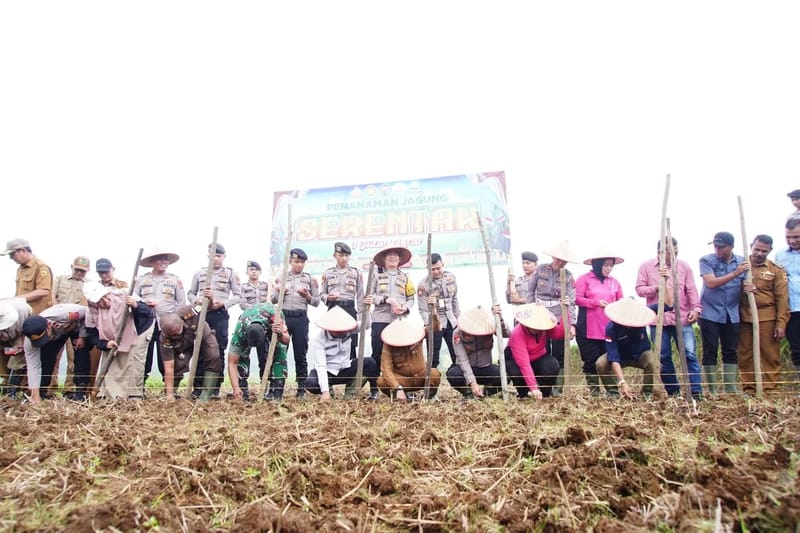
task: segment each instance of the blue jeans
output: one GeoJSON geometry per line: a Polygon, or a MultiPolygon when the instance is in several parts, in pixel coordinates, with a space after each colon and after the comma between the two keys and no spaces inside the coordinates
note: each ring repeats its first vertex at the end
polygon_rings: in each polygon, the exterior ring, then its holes
{"type": "MultiPolygon", "coordinates": [[[[671,395],[679,393],[680,385],[677,378],[672,356],[672,340],[677,344],[676,326],[664,326],[662,332],[660,361],[661,365],[661,379],[667,393],[671,395]]],[[[681,327],[686,356],[691,389],[691,393],[698,394],[702,392],[701,381],[701,367],[698,360],[696,350],[696,340],[693,326],[686,324],[681,327]]],[[[656,327],[651,325],[650,332],[651,339],[655,339],[656,327]]]]}

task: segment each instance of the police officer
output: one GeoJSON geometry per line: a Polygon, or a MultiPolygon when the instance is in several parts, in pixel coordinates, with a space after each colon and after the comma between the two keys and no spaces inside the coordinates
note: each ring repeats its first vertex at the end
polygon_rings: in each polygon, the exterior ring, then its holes
{"type": "Polygon", "coordinates": [[[247,263],[247,271],[248,280],[241,285],[242,297],[240,304],[242,311],[249,309],[257,304],[269,301],[270,291],[270,284],[259,279],[262,272],[260,264],[250,259],[247,263]]]}
{"type": "Polygon", "coordinates": [[[163,361],[163,350],[160,339],[160,318],[163,314],[174,313],[179,305],[186,305],[186,296],[184,286],[181,280],[177,275],[167,272],[167,267],[179,259],[179,255],[157,247],[147,252],[141,259],[139,264],[143,267],[151,267],[151,271],[138,277],[134,289],[134,294],[138,295],[143,302],[154,311],[156,320],[153,332],[148,344],[144,373],[139,380],[142,391],[151,369],[155,352],[157,366],[166,383],[165,372],[163,361]]]}
{"type": "MultiPolygon", "coordinates": [[[[70,274],[57,276],[53,283],[53,305],[70,303],[74,304],[87,305],[83,290],[86,275],[90,269],[90,259],[85,256],[78,256],[72,261],[70,274]]],[[[71,399],[75,396],[76,386],[85,391],[90,380],[90,348],[87,344],[82,350],[75,350],[71,340],[67,339],[66,343],[67,363],[66,375],[64,385],[64,396],[71,399]]],[[[54,374],[48,388],[50,392],[55,393],[58,389],[58,369],[60,365],[61,352],[56,357],[54,374]]]]}
{"type": "Polygon", "coordinates": [[[525,251],[521,253],[523,275],[516,277],[510,272],[507,280],[506,297],[507,303],[514,305],[520,305],[528,302],[528,294],[530,282],[538,265],[538,256],[533,252],[525,251]]]}
{"type": "Polygon", "coordinates": [[[430,306],[433,305],[434,311],[438,314],[441,327],[434,330],[434,342],[432,366],[438,369],[443,338],[446,343],[453,363],[456,357],[453,344],[453,332],[460,314],[460,310],[457,292],[457,283],[455,275],[451,272],[444,270],[444,264],[439,253],[432,253],[430,257],[431,267],[431,279],[427,276],[419,282],[417,289],[420,304],[419,309],[420,315],[426,324],[430,324],[430,306]]]}
{"type": "Polygon", "coordinates": [[[305,395],[304,383],[308,375],[308,366],[307,359],[309,322],[307,310],[309,304],[316,307],[320,304],[319,285],[316,279],[303,270],[308,257],[302,249],[295,248],[290,251],[290,270],[283,285],[277,279],[271,298],[273,304],[278,302],[279,290],[285,290],[282,310],[291,339],[292,348],[294,356],[297,386],[297,397],[302,399],[305,395]]]}
{"type": "MultiPolygon", "coordinates": [[[[188,294],[188,299],[194,303],[201,303],[203,297],[208,298],[209,302],[206,318],[208,325],[213,329],[218,343],[221,368],[225,368],[225,350],[227,346],[230,315],[228,309],[241,302],[241,286],[238,274],[231,268],[223,266],[224,259],[226,255],[225,247],[218,243],[213,251],[209,244],[209,254],[213,254],[211,280],[207,280],[207,268],[200,269],[194,274],[188,294]]],[[[194,390],[199,391],[204,382],[201,373],[206,369],[198,366],[197,373],[194,383],[194,390]]],[[[213,395],[217,395],[224,375],[220,374],[219,381],[213,395]]],[[[198,392],[193,392],[193,396],[199,396],[198,392]]],[[[202,358],[198,363],[203,364],[202,358]]]]}
{"type": "MultiPolygon", "coordinates": [[[[362,319],[360,306],[357,307],[356,302],[361,302],[364,295],[364,286],[362,274],[358,269],[349,265],[351,254],[351,248],[344,242],[335,242],[333,256],[337,264],[324,271],[320,287],[320,298],[327,305],[328,309],[337,306],[343,309],[360,323],[362,319]]],[[[350,358],[355,360],[358,334],[354,333],[350,335],[350,358]]]]}

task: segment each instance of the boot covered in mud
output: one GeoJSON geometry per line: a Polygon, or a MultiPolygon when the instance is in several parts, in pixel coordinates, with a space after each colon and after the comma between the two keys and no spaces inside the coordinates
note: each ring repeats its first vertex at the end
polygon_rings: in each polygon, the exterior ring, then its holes
{"type": "Polygon", "coordinates": [[[703,370],[707,385],[708,393],[713,396],[717,395],[717,386],[718,382],[717,377],[717,369],[716,365],[704,365],[703,370]]]}
{"type": "Polygon", "coordinates": [[[275,402],[279,402],[283,400],[284,388],[285,384],[285,380],[282,379],[278,380],[271,380],[269,384],[269,389],[264,398],[265,401],[275,402]]]}
{"type": "Polygon", "coordinates": [[[564,377],[564,372],[562,368],[556,378],[555,384],[553,385],[551,395],[553,397],[560,397],[563,395],[564,377]]]}
{"type": "Polygon", "coordinates": [[[591,395],[594,396],[599,396],[601,392],[600,383],[600,377],[596,374],[588,374],[584,376],[591,395]]]}
{"type": "Polygon", "coordinates": [[[211,371],[206,371],[203,375],[203,386],[199,396],[199,402],[206,402],[210,401],[216,389],[218,392],[218,386],[217,386],[219,375],[218,373],[211,371]]]}

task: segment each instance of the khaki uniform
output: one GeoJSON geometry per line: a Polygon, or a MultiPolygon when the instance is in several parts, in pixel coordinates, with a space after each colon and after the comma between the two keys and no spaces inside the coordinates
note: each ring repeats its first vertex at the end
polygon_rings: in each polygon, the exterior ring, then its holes
{"type": "MultiPolygon", "coordinates": [[[[177,338],[170,338],[161,333],[161,341],[163,349],[163,361],[175,361],[174,375],[176,379],[190,370],[190,360],[193,353],[195,338],[199,320],[199,316],[193,311],[192,306],[182,305],[177,308],[176,313],[182,317],[185,325],[181,336],[177,338]]],[[[222,362],[219,357],[219,347],[213,331],[208,325],[204,323],[199,358],[198,370],[202,364],[206,372],[222,373],[222,362]]]]}
{"type": "Polygon", "coordinates": [[[269,302],[270,285],[266,282],[260,280],[256,282],[249,281],[241,285],[242,299],[240,303],[240,307],[242,311],[249,309],[260,303],[269,302]]]}
{"type": "MultiPolygon", "coordinates": [[[[71,275],[60,275],[55,278],[52,291],[53,299],[53,305],[58,304],[72,304],[87,305],[83,292],[84,281],[75,278],[71,275]]],[[[73,345],[70,338],[65,345],[67,356],[67,366],[64,387],[65,392],[74,391],[75,354],[73,345]]],[[[62,354],[63,353],[59,353],[56,359],[55,368],[48,390],[52,393],[58,392],[58,371],[62,354]]],[[[90,381],[93,381],[93,376],[90,376],[90,381]]]]}
{"type": "MultiPolygon", "coordinates": [[[[395,392],[398,386],[402,386],[405,392],[418,391],[424,389],[427,368],[426,355],[423,349],[422,341],[412,346],[396,347],[384,343],[381,358],[381,374],[378,380],[378,386],[381,391],[388,396],[395,392]]],[[[438,369],[432,368],[430,378],[431,397],[437,393],[441,379],[441,375],[438,369]]]]}
{"type": "MultiPolygon", "coordinates": [[[[782,267],[768,259],[761,265],[751,265],[752,280],[756,288],[755,296],[759,325],[759,336],[763,391],[774,390],[779,386],[781,365],[780,354],[780,341],[774,337],[775,328],[786,328],[790,316],[788,297],[788,278],[786,272],[782,267]]],[[[753,332],[752,327],[753,319],[750,308],[747,293],[743,292],[740,301],[740,314],[741,326],[737,353],[739,369],[743,390],[755,391],[755,380],[753,354],[753,332]]]]}

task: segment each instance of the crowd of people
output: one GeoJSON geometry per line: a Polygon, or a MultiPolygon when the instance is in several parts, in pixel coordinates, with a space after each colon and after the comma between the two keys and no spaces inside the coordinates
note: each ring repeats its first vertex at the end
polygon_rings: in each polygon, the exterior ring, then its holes
{"type": "Polygon", "coordinates": [[[733,254],[734,236],[724,230],[713,236],[714,252],[698,259],[702,289],[698,291],[691,265],[678,257],[678,241],[670,236],[657,241],[656,256],[640,264],[635,286],[637,298],[627,297],[612,271],[624,259],[604,246],[587,258],[577,257],[565,240],[543,251],[552,261],[541,265],[535,252],[522,252],[522,276],[508,275],[505,301],[514,307],[514,327],[506,326],[499,305],[460,309],[456,274],[446,270],[440,253],[426,258],[429,274],[415,284],[403,268],[413,254],[404,247],[388,247],[373,256],[375,271],[365,285],[363,271],[350,265],[351,248],[345,242],[334,243],[333,264],[318,280],[304,269],[308,257],[301,248],[291,249],[286,277],[264,281],[259,263],[247,261],[247,279],[242,281],[234,269],[224,265],[226,249],[218,243],[209,246],[210,268],[197,270],[188,287],[167,268],[180,258],[172,250],[154,249],[142,255],[139,265],[151,270],[137,277],[133,287],[115,277],[113,263],[105,257],[94,262],[100,281],[85,281],[92,264],[86,256],[75,257],[70,274],[54,277],[50,268],[36,257],[26,239],[11,239],[2,253],[18,264],[15,297],[0,300],[0,375],[4,395],[37,403],[58,393],[58,359],[67,354],[67,374],[62,393],[72,400],[142,398],[154,365],[163,377],[164,398],[171,402],[185,374],[195,375],[188,387],[199,402],[219,397],[226,371],[235,401],[259,398],[249,385],[251,354],[254,347],[264,401],[283,401],[288,371],[289,345],[293,354],[298,399],[310,394],[329,402],[337,385],[344,385],[344,398],[362,397],[358,384],[369,388],[362,396],[374,401],[383,396],[399,402],[436,397],[441,381],[439,353],[446,346],[452,363],[443,376],[466,400],[513,390],[502,379],[501,358],[516,397],[540,399],[564,394],[564,369],[571,338],[576,341],[586,385],[590,395],[650,399],[658,372],[667,395],[681,395],[681,375],[691,396],[699,401],[717,393],[756,392],[755,343],[759,346],[762,390],[775,391],[781,383],[780,339],[787,337],[793,365],[800,371],[800,189],[788,194],[797,210],[785,223],[786,244],[770,261],[773,239],[760,233],[749,244],[749,258],[733,254]],[[642,370],[641,391],[634,391],[624,377],[625,366],[642,370]],[[308,309],[321,304],[327,307],[310,336],[308,309]],[[575,278],[566,265],[585,263],[591,270],[575,278]],[[242,311],[229,336],[230,309],[238,304],[242,311]],[[701,333],[702,359],[697,354],[695,324],[701,333]],[[362,337],[369,328],[370,343],[362,337]]]}

